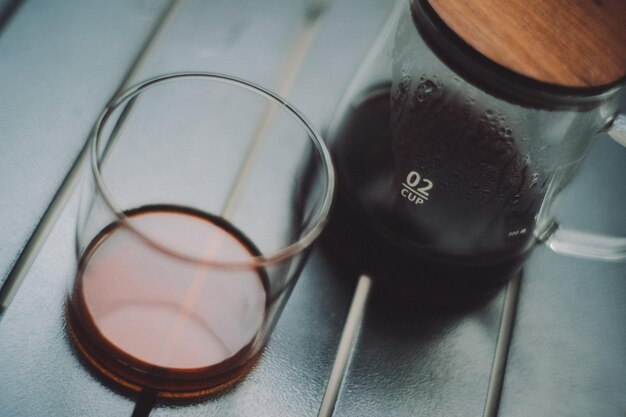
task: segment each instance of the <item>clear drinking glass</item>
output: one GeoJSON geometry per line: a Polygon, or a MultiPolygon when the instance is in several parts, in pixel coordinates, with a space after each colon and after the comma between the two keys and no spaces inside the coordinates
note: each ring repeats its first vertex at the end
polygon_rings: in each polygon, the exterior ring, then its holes
{"type": "Polygon", "coordinates": [[[164,75],[141,84],[120,95],[102,113],[91,141],[91,173],[84,181],[76,237],[77,273],[70,285],[68,309],[70,335],[79,352],[102,374],[132,390],[151,388],[163,396],[180,396],[210,393],[230,385],[248,372],[263,348],[298,276],[310,247],[326,223],[334,190],[334,175],[329,155],[319,136],[294,108],[277,96],[253,84],[222,75],[202,73],[164,75]]]}

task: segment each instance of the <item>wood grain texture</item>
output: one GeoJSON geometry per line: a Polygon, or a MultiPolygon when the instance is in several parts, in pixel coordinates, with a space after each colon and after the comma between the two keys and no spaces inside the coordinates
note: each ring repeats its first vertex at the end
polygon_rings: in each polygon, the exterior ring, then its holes
{"type": "Polygon", "coordinates": [[[626,0],[479,0],[427,0],[443,21],[468,44],[486,57],[512,71],[535,80],[566,87],[599,87],[614,83],[626,75],[626,0]]]}

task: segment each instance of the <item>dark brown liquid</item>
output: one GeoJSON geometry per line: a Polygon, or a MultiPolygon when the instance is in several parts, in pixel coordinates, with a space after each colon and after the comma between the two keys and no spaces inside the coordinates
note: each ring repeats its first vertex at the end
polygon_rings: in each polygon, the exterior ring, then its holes
{"type": "MultiPolygon", "coordinates": [[[[237,378],[249,368],[247,364],[259,346],[256,338],[263,324],[267,301],[267,281],[262,271],[252,268],[231,269],[207,267],[172,256],[151,246],[124,227],[116,223],[104,229],[91,243],[82,259],[71,300],[72,328],[82,351],[100,369],[129,386],[146,387],[172,392],[208,390],[237,378]]],[[[153,206],[126,213],[134,226],[155,240],[184,253],[214,259],[249,260],[258,253],[245,237],[222,219],[211,218],[191,210],[174,207],[153,206]]]]}
{"type": "Polygon", "coordinates": [[[529,161],[518,148],[511,132],[495,114],[477,114],[470,103],[460,103],[437,94],[437,85],[427,79],[418,84],[410,114],[402,114],[402,102],[392,115],[392,103],[388,87],[370,92],[363,101],[355,105],[331,142],[339,179],[339,199],[330,229],[333,242],[341,246],[342,252],[355,259],[355,266],[382,282],[405,288],[413,286],[425,296],[446,297],[455,292],[460,296],[472,290],[483,291],[497,287],[518,271],[533,242],[533,226],[543,197],[540,174],[532,171],[529,161]]]}

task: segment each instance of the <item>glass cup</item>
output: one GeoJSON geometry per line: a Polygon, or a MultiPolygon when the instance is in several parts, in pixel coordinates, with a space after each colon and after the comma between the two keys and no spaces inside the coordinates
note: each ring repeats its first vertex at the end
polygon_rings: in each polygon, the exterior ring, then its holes
{"type": "Polygon", "coordinates": [[[68,318],[71,338],[80,353],[102,374],[131,390],[153,389],[163,396],[186,396],[206,394],[231,385],[249,371],[265,345],[295,283],[307,253],[326,223],[334,191],[334,175],[328,152],[319,136],[299,112],[279,97],[251,83],[218,74],[188,73],[162,76],[137,85],[113,100],[99,118],[91,143],[91,174],[85,180],[80,205],[76,237],[77,272],[69,288],[68,318]]]}

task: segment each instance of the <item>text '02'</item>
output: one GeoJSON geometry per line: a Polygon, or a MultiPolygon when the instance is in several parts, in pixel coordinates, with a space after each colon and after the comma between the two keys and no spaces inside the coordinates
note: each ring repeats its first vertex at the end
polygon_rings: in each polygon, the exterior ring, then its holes
{"type": "Polygon", "coordinates": [[[410,202],[416,204],[422,204],[429,199],[429,191],[433,188],[434,184],[431,180],[424,178],[416,171],[410,171],[402,184],[400,194],[410,202]]]}

